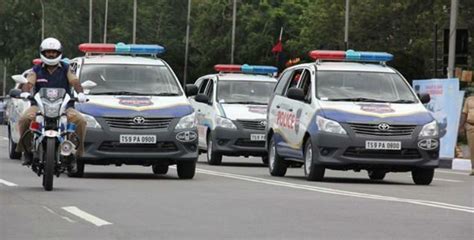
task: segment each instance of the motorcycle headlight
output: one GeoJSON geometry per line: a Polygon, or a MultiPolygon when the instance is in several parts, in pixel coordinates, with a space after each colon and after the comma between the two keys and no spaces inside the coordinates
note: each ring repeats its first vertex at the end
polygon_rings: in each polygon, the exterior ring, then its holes
{"type": "Polygon", "coordinates": [[[194,112],[181,118],[176,126],[175,130],[176,129],[184,129],[195,128],[197,125],[197,120],[195,116],[195,114],[194,112]]]}
{"type": "Polygon", "coordinates": [[[435,121],[433,121],[429,123],[424,125],[422,129],[419,134],[419,137],[436,137],[439,135],[439,131],[437,122],[435,121]]]}
{"type": "Polygon", "coordinates": [[[87,124],[87,128],[101,128],[101,126],[96,120],[94,117],[83,113],[82,114],[85,119],[87,124]]]}
{"type": "Polygon", "coordinates": [[[232,120],[219,116],[217,116],[216,121],[216,126],[219,127],[231,129],[237,129],[237,128],[233,122],[232,121],[232,120]]]}
{"type": "Polygon", "coordinates": [[[61,106],[61,102],[57,102],[57,103],[44,104],[44,113],[46,117],[48,117],[53,118],[59,116],[60,106],[61,106]]]}
{"type": "Polygon", "coordinates": [[[320,116],[316,116],[316,123],[320,131],[331,133],[339,134],[343,134],[343,135],[347,134],[347,133],[343,127],[337,122],[329,119],[324,118],[320,116]]]}

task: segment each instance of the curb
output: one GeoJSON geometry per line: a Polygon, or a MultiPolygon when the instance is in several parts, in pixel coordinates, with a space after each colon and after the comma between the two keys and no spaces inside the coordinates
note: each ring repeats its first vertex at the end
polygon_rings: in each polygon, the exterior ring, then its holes
{"type": "Polygon", "coordinates": [[[459,158],[449,159],[445,159],[441,158],[443,159],[439,159],[439,168],[445,168],[449,169],[467,171],[471,171],[471,163],[470,159],[463,159],[459,158]]]}

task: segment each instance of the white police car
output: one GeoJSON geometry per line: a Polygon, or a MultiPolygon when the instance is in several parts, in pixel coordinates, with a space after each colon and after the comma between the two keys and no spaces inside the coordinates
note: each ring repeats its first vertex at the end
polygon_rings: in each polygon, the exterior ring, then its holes
{"type": "Polygon", "coordinates": [[[265,144],[265,134],[267,105],[277,80],[272,75],[277,72],[277,67],[250,65],[229,65],[221,64],[215,66],[215,70],[220,73],[207,75],[199,78],[195,83],[198,89],[197,96],[190,99],[197,112],[199,135],[199,147],[207,151],[207,160],[210,165],[221,165],[223,155],[236,156],[261,156],[264,163],[268,162],[265,144]]]}
{"type": "Polygon", "coordinates": [[[193,108],[188,101],[178,80],[173,71],[165,61],[155,56],[163,52],[164,48],[158,45],[120,44],[80,44],[79,49],[87,55],[71,60],[71,64],[85,89],[89,102],[82,104],[76,104],[76,109],[84,115],[87,121],[87,130],[84,156],[78,160],[78,177],[84,173],[84,164],[90,164],[103,165],[114,164],[118,166],[125,164],[151,166],[154,174],[166,174],[169,165],[176,164],[179,178],[186,179],[193,178],[195,171],[198,154],[196,120],[193,108]],[[137,55],[151,55],[151,58],[137,55]]]}
{"type": "Polygon", "coordinates": [[[304,164],[304,172],[308,180],[323,180],[325,169],[346,170],[367,170],[370,178],[374,180],[382,180],[388,172],[411,171],[415,184],[429,185],[433,178],[434,170],[438,165],[439,143],[438,126],[434,118],[421,104],[429,101],[429,95],[423,94],[418,97],[400,73],[384,64],[394,57],[389,53],[344,51],[310,51],[310,56],[317,62],[297,65],[287,69],[281,74],[269,107],[267,134],[267,145],[269,153],[269,169],[272,176],[284,176],[288,166],[293,163],[304,164]]]}

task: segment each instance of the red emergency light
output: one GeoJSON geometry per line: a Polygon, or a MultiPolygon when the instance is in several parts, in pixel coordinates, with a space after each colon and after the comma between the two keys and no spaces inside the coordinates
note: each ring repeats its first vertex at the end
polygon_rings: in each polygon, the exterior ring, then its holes
{"type": "Polygon", "coordinates": [[[313,59],[316,60],[320,59],[331,60],[345,60],[346,56],[346,52],[344,51],[323,50],[314,50],[309,52],[309,56],[313,59]]]}
{"type": "Polygon", "coordinates": [[[42,63],[42,60],[40,58],[36,58],[32,60],[33,65],[37,65],[42,63]]]}
{"type": "Polygon", "coordinates": [[[79,45],[79,50],[85,53],[114,53],[115,51],[115,44],[106,44],[88,43],[84,43],[79,45]]]}
{"type": "Polygon", "coordinates": [[[214,66],[214,69],[218,72],[242,72],[242,65],[228,64],[218,64],[214,66]]]}
{"type": "Polygon", "coordinates": [[[40,130],[41,126],[41,124],[35,121],[33,121],[30,123],[30,127],[29,127],[32,132],[35,132],[40,130]]]}

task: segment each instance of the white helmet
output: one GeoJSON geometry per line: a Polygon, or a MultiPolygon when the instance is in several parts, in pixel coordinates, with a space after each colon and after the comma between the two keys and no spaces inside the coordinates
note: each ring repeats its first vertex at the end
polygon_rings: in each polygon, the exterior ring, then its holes
{"type": "Polygon", "coordinates": [[[42,41],[42,42],[40,46],[40,55],[41,59],[44,64],[53,66],[58,64],[62,57],[62,46],[58,39],[52,38],[47,38],[42,41]],[[54,50],[58,52],[59,53],[58,57],[57,57],[53,59],[48,58],[44,55],[44,51],[48,51],[46,50],[54,50]]]}

